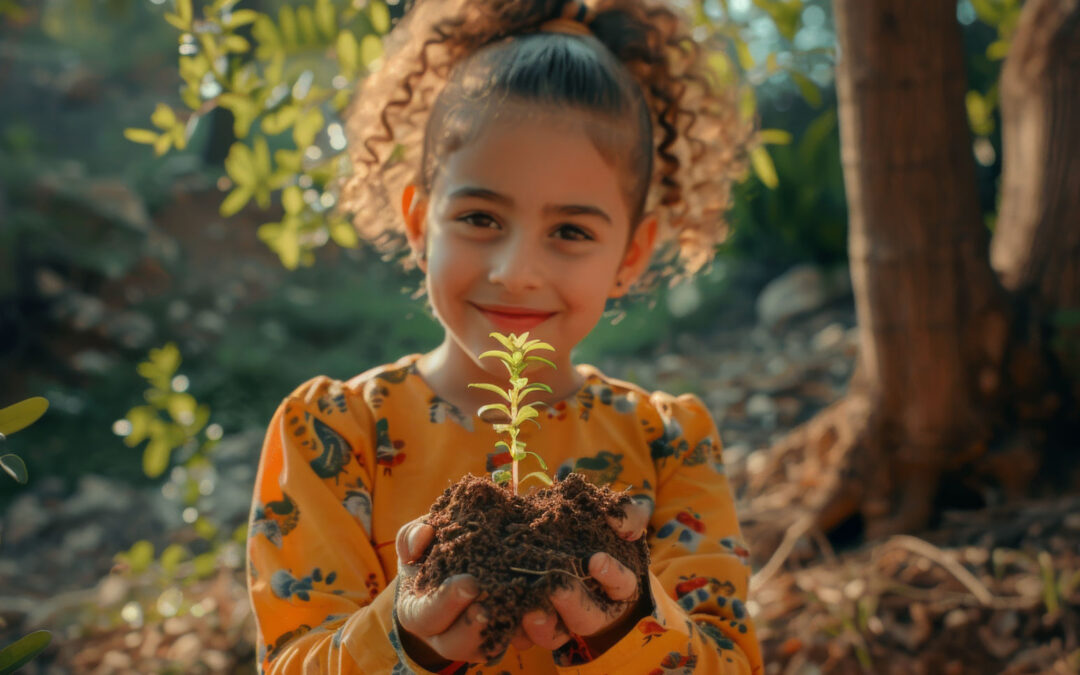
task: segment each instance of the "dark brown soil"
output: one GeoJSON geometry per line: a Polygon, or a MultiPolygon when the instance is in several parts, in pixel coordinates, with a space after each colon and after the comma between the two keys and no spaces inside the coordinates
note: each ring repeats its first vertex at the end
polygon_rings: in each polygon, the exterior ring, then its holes
{"type": "MultiPolygon", "coordinates": [[[[435,528],[435,539],[413,580],[413,592],[425,593],[455,574],[468,573],[478,578],[482,592],[478,600],[486,609],[490,620],[484,631],[482,649],[492,653],[508,643],[525,612],[538,608],[550,608],[548,593],[569,583],[574,576],[587,577],[587,562],[592,553],[607,552],[643,578],[649,566],[648,546],[643,538],[630,542],[619,537],[605,521],[607,515],[621,516],[622,506],[630,502],[630,496],[595,486],[578,474],[571,474],[554,485],[526,496],[514,496],[509,490],[496,485],[488,478],[468,475],[446,491],[432,506],[426,521],[435,528]]],[[[590,578],[584,582],[602,608],[613,604],[590,578]]]]}

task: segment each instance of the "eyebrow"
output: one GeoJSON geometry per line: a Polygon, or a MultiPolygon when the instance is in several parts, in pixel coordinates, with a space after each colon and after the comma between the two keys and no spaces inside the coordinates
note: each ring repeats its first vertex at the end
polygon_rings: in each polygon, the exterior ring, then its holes
{"type": "MultiPolygon", "coordinates": [[[[542,209],[544,214],[571,215],[595,215],[606,221],[609,225],[613,225],[612,219],[605,211],[593,205],[577,204],[565,204],[561,205],[547,204],[542,209]]],[[[448,195],[450,199],[473,197],[489,200],[510,207],[514,205],[513,198],[482,187],[466,186],[456,189],[448,195]]]]}

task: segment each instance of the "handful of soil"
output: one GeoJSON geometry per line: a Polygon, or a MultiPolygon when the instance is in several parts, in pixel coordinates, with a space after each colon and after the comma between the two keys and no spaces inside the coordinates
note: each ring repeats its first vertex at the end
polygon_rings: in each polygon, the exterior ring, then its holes
{"type": "Polygon", "coordinates": [[[556,588],[568,586],[577,575],[600,606],[606,609],[614,604],[587,573],[588,557],[600,551],[610,554],[641,578],[649,567],[649,549],[644,537],[632,542],[620,538],[606,522],[605,516],[622,516],[622,507],[632,501],[628,495],[590,484],[579,474],[571,474],[553,485],[526,496],[515,495],[484,477],[468,475],[444,492],[433,505],[425,521],[435,529],[434,541],[418,564],[418,572],[412,580],[412,593],[425,594],[456,574],[469,573],[477,578],[482,592],[477,601],[486,609],[490,620],[482,633],[482,649],[490,653],[509,641],[516,630],[523,614],[537,608],[552,609],[547,595],[556,588]]]}

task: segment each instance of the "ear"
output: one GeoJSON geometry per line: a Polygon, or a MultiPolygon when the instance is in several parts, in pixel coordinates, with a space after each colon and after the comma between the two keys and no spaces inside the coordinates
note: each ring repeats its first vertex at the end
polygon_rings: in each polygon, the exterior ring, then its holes
{"type": "Polygon", "coordinates": [[[615,278],[612,289],[608,296],[615,298],[625,295],[636,280],[646,269],[650,261],[655,247],[658,227],[658,222],[655,216],[649,215],[636,228],[615,278]]]}
{"type": "Polygon", "coordinates": [[[426,198],[422,197],[414,184],[409,183],[404,189],[402,196],[402,212],[404,220],[407,240],[420,269],[426,272],[425,242],[425,227],[427,204],[426,198]]]}

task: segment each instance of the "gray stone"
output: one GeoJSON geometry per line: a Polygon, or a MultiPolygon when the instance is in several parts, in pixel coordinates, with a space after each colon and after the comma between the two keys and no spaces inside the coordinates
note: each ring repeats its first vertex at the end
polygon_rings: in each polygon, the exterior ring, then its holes
{"type": "Polygon", "coordinates": [[[16,547],[32,538],[47,527],[52,522],[52,516],[42,505],[37,496],[31,493],[24,493],[16,498],[8,508],[7,513],[4,519],[3,540],[4,547],[10,549],[16,547]]]}
{"type": "Polygon", "coordinates": [[[124,484],[104,477],[90,474],[79,477],[77,490],[73,496],[64,503],[60,510],[63,517],[68,518],[81,518],[87,515],[102,511],[121,512],[129,512],[133,504],[133,490],[124,484]]]}
{"type": "Polygon", "coordinates": [[[758,296],[756,304],[758,318],[762,324],[771,328],[776,326],[791,318],[821,308],[829,301],[829,283],[824,273],[814,265],[800,265],[791,269],[768,284],[758,296]]]}

